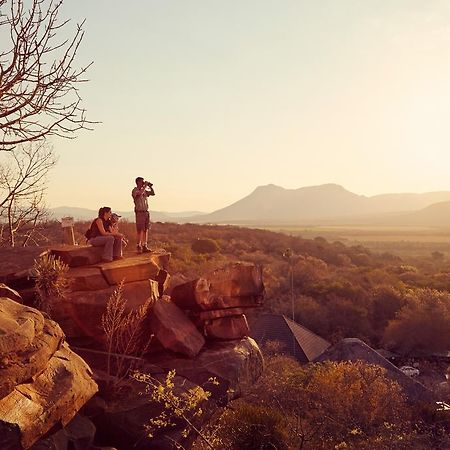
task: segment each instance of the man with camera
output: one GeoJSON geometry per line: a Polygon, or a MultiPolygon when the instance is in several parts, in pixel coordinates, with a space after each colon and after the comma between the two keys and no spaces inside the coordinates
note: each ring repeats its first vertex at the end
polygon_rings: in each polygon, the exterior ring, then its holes
{"type": "Polygon", "coordinates": [[[137,186],[131,191],[135,206],[134,211],[135,211],[137,238],[137,253],[144,253],[152,251],[148,247],[147,243],[148,237],[148,231],[150,227],[150,214],[148,208],[148,202],[147,197],[156,195],[153,189],[153,184],[145,180],[141,177],[137,177],[135,181],[137,186]]]}

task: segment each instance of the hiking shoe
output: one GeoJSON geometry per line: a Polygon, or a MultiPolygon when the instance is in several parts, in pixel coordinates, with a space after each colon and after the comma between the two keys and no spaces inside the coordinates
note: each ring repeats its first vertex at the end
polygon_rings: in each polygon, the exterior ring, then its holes
{"type": "Polygon", "coordinates": [[[138,245],[137,246],[137,253],[142,253],[143,251],[143,250],[142,246],[138,245]]]}
{"type": "Polygon", "coordinates": [[[146,246],[148,245],[144,245],[142,248],[142,252],[145,253],[146,253],[153,251],[146,246]]]}

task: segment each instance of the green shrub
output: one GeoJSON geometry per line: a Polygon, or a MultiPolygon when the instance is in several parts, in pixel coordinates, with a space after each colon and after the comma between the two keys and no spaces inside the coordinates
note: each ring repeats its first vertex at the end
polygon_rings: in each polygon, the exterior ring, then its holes
{"type": "Polygon", "coordinates": [[[35,288],[37,300],[37,308],[45,312],[50,315],[54,302],[65,297],[66,294],[69,287],[69,283],[67,277],[68,265],[67,265],[53,255],[45,254],[42,257],[35,261],[34,267],[35,277],[35,288]]]}
{"type": "Polygon", "coordinates": [[[207,238],[205,239],[201,239],[199,238],[193,242],[191,246],[191,248],[194,252],[202,254],[203,253],[217,253],[220,249],[218,244],[215,240],[207,238]]]}

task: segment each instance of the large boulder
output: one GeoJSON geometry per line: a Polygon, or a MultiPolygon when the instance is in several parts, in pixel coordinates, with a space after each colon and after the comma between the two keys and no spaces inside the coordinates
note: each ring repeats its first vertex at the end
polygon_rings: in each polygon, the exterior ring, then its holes
{"type": "Polygon", "coordinates": [[[27,449],[56,424],[60,423],[64,425],[68,423],[89,398],[93,396],[97,390],[97,386],[91,377],[92,373],[86,363],[64,344],[50,359],[44,371],[29,383],[19,385],[8,395],[0,400],[0,449],[5,450],[17,450],[22,448],[27,449]]]}
{"type": "Polygon", "coordinates": [[[31,346],[36,336],[42,332],[44,324],[44,318],[42,314],[35,309],[20,304],[8,298],[2,297],[0,299],[0,354],[4,357],[15,351],[19,352],[24,351],[31,346]]]}
{"type": "Polygon", "coordinates": [[[90,265],[98,263],[102,260],[103,247],[95,247],[88,245],[80,246],[66,245],[62,245],[57,247],[53,247],[49,252],[52,254],[70,267],[76,267],[90,265]]]}
{"type": "Polygon", "coordinates": [[[239,315],[234,315],[212,319],[205,322],[204,327],[204,332],[207,337],[216,339],[227,340],[241,339],[246,336],[249,336],[250,332],[248,323],[245,314],[241,314],[239,315]]]}
{"type": "Polygon", "coordinates": [[[67,424],[81,407],[97,390],[97,386],[91,377],[92,373],[87,365],[79,356],[72,352],[64,341],[64,336],[58,324],[44,317],[39,311],[15,302],[11,299],[2,297],[0,301],[0,449],[5,450],[27,449],[51,428],[60,423],[67,424]]]}
{"type": "Polygon", "coordinates": [[[173,302],[183,309],[196,311],[222,309],[236,307],[256,307],[261,305],[264,297],[264,286],[262,276],[262,267],[251,263],[234,263],[226,266],[198,279],[176,286],[172,289],[171,294],[173,302]]]}
{"type": "Polygon", "coordinates": [[[208,384],[208,389],[212,391],[216,400],[222,404],[245,395],[261,375],[264,367],[264,362],[262,354],[256,342],[249,337],[238,340],[208,343],[195,358],[178,358],[168,354],[150,355],[146,358],[147,362],[143,366],[142,372],[157,373],[164,371],[175,370],[177,375],[184,377],[199,385],[205,385],[212,376],[218,380],[218,386],[208,384]]]}
{"type": "Polygon", "coordinates": [[[177,306],[173,304],[168,296],[164,296],[157,300],[153,306],[149,317],[150,327],[153,333],[163,347],[174,352],[180,353],[191,358],[195,357],[206,342],[195,326],[177,306]]]}
{"type": "MultiPolygon", "coordinates": [[[[117,286],[110,286],[109,288],[93,291],[81,291],[71,292],[64,298],[55,303],[52,311],[52,315],[62,328],[65,333],[68,337],[89,337],[99,342],[104,342],[104,333],[101,326],[101,319],[106,310],[107,303],[117,286]]],[[[128,283],[123,285],[123,297],[126,301],[127,310],[136,309],[143,305],[150,298],[156,298],[159,296],[158,289],[158,283],[152,280],[147,280],[128,283]]]]}
{"type": "MultiPolygon", "coordinates": [[[[208,400],[199,405],[203,412],[199,417],[191,418],[199,428],[215,413],[229,401],[247,393],[261,375],[263,368],[263,359],[259,348],[251,338],[246,338],[239,341],[216,343],[205,346],[195,358],[176,357],[170,353],[148,356],[140,362],[141,372],[150,374],[162,382],[167,371],[175,369],[174,392],[178,395],[187,389],[199,387],[212,393],[208,400]],[[210,383],[210,377],[215,377],[219,384],[210,383]]],[[[145,384],[139,383],[134,385],[127,400],[110,406],[103,415],[93,419],[100,434],[105,436],[119,448],[132,448],[138,450],[167,450],[175,448],[190,448],[194,434],[186,436],[183,432],[187,425],[178,420],[174,427],[162,428],[150,439],[144,425],[149,423],[150,419],[156,418],[161,411],[161,406],[151,401],[149,394],[141,395],[145,390],[145,384]]]]}

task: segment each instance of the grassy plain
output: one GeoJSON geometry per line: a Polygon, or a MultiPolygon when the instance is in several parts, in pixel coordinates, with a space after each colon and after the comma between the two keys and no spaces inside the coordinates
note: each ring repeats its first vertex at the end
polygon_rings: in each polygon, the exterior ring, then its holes
{"type": "Polygon", "coordinates": [[[388,252],[404,258],[414,258],[429,257],[432,252],[438,251],[444,254],[445,258],[450,258],[450,229],[417,227],[387,227],[365,226],[274,226],[268,225],[260,228],[310,239],[321,236],[330,242],[339,241],[348,246],[357,245],[362,245],[375,252],[388,252]]]}

